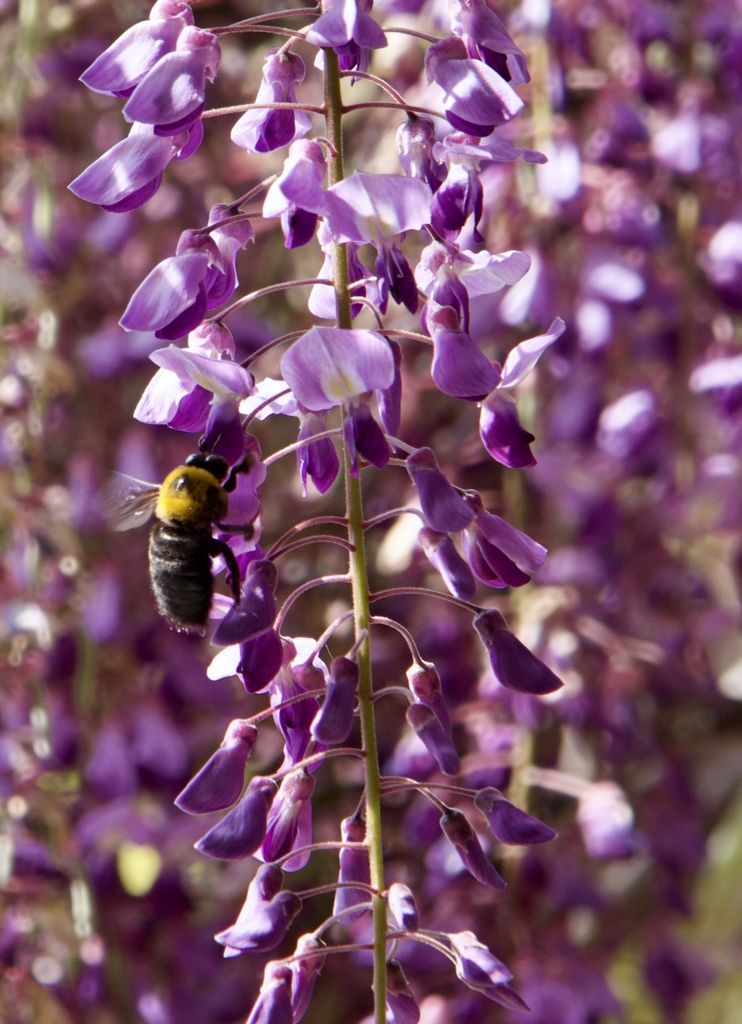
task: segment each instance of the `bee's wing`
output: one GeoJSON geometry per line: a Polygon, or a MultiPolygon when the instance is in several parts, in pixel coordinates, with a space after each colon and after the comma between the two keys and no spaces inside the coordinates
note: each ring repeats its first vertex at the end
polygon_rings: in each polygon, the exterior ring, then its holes
{"type": "Polygon", "coordinates": [[[124,474],[114,473],[98,494],[97,499],[103,515],[111,529],[118,531],[125,531],[142,525],[148,521],[152,515],[157,501],[160,489],[159,485],[138,480],[124,474]]]}

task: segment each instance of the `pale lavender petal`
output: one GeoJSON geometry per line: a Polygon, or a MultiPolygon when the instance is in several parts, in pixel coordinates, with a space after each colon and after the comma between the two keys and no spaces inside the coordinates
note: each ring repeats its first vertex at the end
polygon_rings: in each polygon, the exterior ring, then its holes
{"type": "Polygon", "coordinates": [[[368,330],[353,330],[314,327],[294,343],[281,360],[282,375],[300,403],[311,411],[323,411],[338,405],[349,405],[352,398],[374,390],[390,387],[394,378],[394,359],[390,346],[382,336],[368,330]]]}
{"type": "Polygon", "coordinates": [[[361,230],[353,240],[361,242],[389,240],[401,232],[421,229],[430,219],[432,196],[431,188],[423,181],[396,175],[369,174],[356,171],[349,177],[340,182],[329,190],[330,194],[340,198],[353,210],[361,225],[361,230]]]}
{"type": "Polygon", "coordinates": [[[545,350],[562,335],[566,328],[566,324],[562,319],[557,317],[551,324],[545,333],[522,342],[513,348],[506,358],[499,387],[504,388],[513,388],[521,382],[535,366],[545,350]]]}
{"type": "Polygon", "coordinates": [[[211,259],[209,252],[194,250],[182,255],[170,257],[156,266],[139,286],[129,302],[120,322],[126,330],[157,330],[166,326],[193,304],[197,297],[211,259]]]}
{"type": "Polygon", "coordinates": [[[106,207],[114,206],[160,177],[164,169],[173,157],[177,149],[172,137],[158,137],[151,133],[137,132],[132,134],[112,147],[85,170],[68,186],[72,192],[84,200],[106,207]]]}
{"type": "Polygon", "coordinates": [[[213,80],[220,60],[220,49],[218,41],[212,33],[191,26],[184,29],[178,39],[178,49],[162,57],[139,83],[125,105],[123,113],[128,120],[147,124],[168,126],[177,124],[192,115],[198,114],[204,103],[206,79],[213,80]]]}

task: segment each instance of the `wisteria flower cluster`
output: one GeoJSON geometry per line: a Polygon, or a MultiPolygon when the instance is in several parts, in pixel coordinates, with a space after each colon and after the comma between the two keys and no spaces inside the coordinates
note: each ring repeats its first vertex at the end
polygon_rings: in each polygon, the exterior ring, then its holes
{"type": "Polygon", "coordinates": [[[523,1],[343,0],[288,10],[175,0],[119,5],[22,5],[20,34],[0,20],[0,52],[7,56],[9,124],[0,192],[7,290],[0,389],[0,652],[7,660],[0,705],[0,1019],[272,1024],[303,1021],[519,1024],[705,1024],[723,1020],[742,997],[736,975],[741,811],[739,501],[740,16],[732,0],[523,1]]]}
{"type": "MultiPolygon", "coordinates": [[[[405,339],[431,344],[430,380],[444,395],[481,405],[481,439],[491,458],[511,469],[535,463],[512,393],[565,329],[558,317],[543,335],[516,344],[502,364],[488,356],[470,334],[470,303],[521,281],[531,265],[525,252],[492,253],[483,247],[481,166],[501,161],[543,162],[541,153],[518,148],[496,134],[524,108],[516,88],[529,82],[525,57],[485,1],[452,7],[449,31],[425,51],[431,110],[418,107],[368,71],[373,51],[389,45],[383,28],[357,0],[338,0],[303,30],[278,30],[287,40],[266,53],[261,86],[231,130],[232,143],[255,156],[289,147],[282,172],[229,205],[215,205],[204,228],[184,231],[173,254],[154,267],[135,291],[120,321],[125,330],[150,332],[171,344],[150,354],[158,369],[134,413],[140,421],[198,434],[200,453],[222,456],[235,469],[249,466],[230,499],[230,521],[245,523],[244,534],[218,533],[241,577],[238,599],[231,608],[215,601],[213,643],[221,647],[208,672],[212,679],[238,675],[248,693],[269,693],[272,716],[284,740],[283,764],[271,775],[252,775],[243,793],[246,766],[264,712],[231,723],[222,744],[178,797],[178,807],[191,814],[227,811],[195,845],[207,856],[227,861],[252,856],[262,862],[235,923],[215,937],[229,956],[277,948],[311,893],[285,889],[286,873],[304,869],[314,849],[339,848],[340,868],[332,917],[299,939],[294,955],[269,962],[249,1022],[300,1020],[330,946],[323,937],[334,921],[351,927],[356,939],[342,949],[373,949],[376,1020],[417,1021],[420,1014],[395,951],[405,943],[424,943],[446,955],[465,984],[504,1006],[526,1006],[510,983],[513,974],[469,931],[451,933],[423,928],[408,884],[385,879],[382,801],[386,793],[417,788],[440,812],[440,831],[467,871],[484,886],[499,892],[507,884],[486,853],[496,842],[526,845],[552,840],[555,831],[507,801],[498,788],[424,783],[381,772],[376,738],[379,701],[388,692],[407,696],[406,722],[431,760],[426,781],[460,775],[461,767],[436,665],[423,660],[411,632],[392,618],[373,614],[368,580],[361,470],[406,464],[419,501],[420,544],[457,605],[471,610],[498,684],[523,695],[545,695],[561,689],[561,679],[515,636],[500,611],[481,605],[480,585],[498,589],[523,586],[544,563],[545,548],[487,507],[481,495],[451,485],[430,447],[413,448],[397,436],[406,399],[402,373],[405,339]],[[250,297],[236,298],[238,253],[256,237],[249,210],[264,191],[263,217],[279,219],[289,249],[318,240],[324,256],[309,301],[309,312],[332,323],[272,341],[242,363],[236,361],[229,319],[250,297]],[[338,521],[317,515],[266,549],[259,526],[267,466],[284,453],[264,457],[248,426],[255,416],[298,416],[297,457],[301,485],[326,493],[340,474],[345,477],[347,540],[305,532],[338,521]],[[342,98],[341,80],[370,81],[404,118],[397,132],[400,165],[394,173],[347,172],[343,120],[376,104],[373,100],[348,106],[342,98]],[[315,642],[287,635],[283,624],[290,605],[310,588],[344,581],[352,588],[355,641],[328,665],[323,656],[347,616],[336,618],[315,642]],[[313,842],[312,801],[316,775],[335,757],[362,758],[364,782],[357,811],[343,822],[338,842],[313,842]],[[298,544],[321,542],[348,549],[348,574],[308,580],[277,605],[280,557],[298,544]],[[408,685],[379,686],[372,679],[372,639],[379,626],[400,631],[409,648],[408,685]],[[313,48],[325,82],[323,103],[311,104],[301,91],[307,69],[298,51],[313,48]],[[423,333],[385,325],[390,301],[417,316],[423,333]],[[260,375],[261,355],[281,345],[280,380],[260,375]],[[325,133],[312,138],[310,112],[325,118],[325,133]],[[422,232],[429,244],[415,255],[411,239],[422,232]],[[353,325],[364,311],[376,321],[372,328],[353,325]],[[359,718],[361,744],[346,746],[359,718]],[[445,790],[469,808],[443,803],[445,790]],[[492,838],[479,838],[486,821],[492,838]],[[372,267],[361,257],[370,247],[372,267]]],[[[218,33],[195,27],[189,4],[158,0],[147,21],[133,26],[94,61],[81,80],[94,91],[122,98],[131,133],[78,177],[70,188],[109,211],[133,210],[154,196],[169,161],[190,158],[202,140],[206,85],[217,73],[221,56],[218,33]]],[[[263,32],[274,16],[258,16],[229,31],[263,32]]],[[[185,532],[187,522],[173,513],[166,523],[185,532]]]]}

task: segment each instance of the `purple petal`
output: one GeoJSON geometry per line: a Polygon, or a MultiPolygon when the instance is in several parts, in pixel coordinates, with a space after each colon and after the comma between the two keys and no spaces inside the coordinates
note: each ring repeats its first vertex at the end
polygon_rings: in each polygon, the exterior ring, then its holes
{"type": "Polygon", "coordinates": [[[480,942],[471,930],[448,934],[457,964],[457,976],[468,985],[481,990],[510,981],[513,975],[504,963],[494,956],[488,948],[480,942]]]}
{"type": "Polygon", "coordinates": [[[447,395],[473,401],[480,401],[498,384],[499,373],[484,355],[469,335],[461,330],[458,317],[452,307],[442,307],[428,313],[427,319],[433,340],[434,352],[431,374],[437,387],[447,395]]]}
{"type": "Polygon", "coordinates": [[[213,80],[220,58],[220,47],[217,39],[212,33],[190,26],[183,30],[178,39],[178,49],[162,57],[141,80],[126,103],[123,113],[127,120],[171,128],[177,128],[190,117],[198,113],[203,104],[206,78],[213,80]]]}
{"type": "Polygon", "coordinates": [[[536,438],[522,427],[515,404],[502,396],[499,389],[495,389],[481,405],[479,428],[482,441],[489,454],[498,462],[510,468],[526,468],[536,464],[536,460],[531,452],[530,445],[536,438]]]}
{"type": "Polygon", "coordinates": [[[176,798],[175,803],[182,810],[190,814],[203,814],[231,807],[240,796],[244,785],[245,765],[259,733],[256,727],[237,719],[229,726],[223,743],[176,798]]]}
{"type": "Polygon", "coordinates": [[[563,683],[554,673],[508,630],[504,619],[499,612],[491,610],[482,613],[475,618],[473,624],[488,651],[492,670],[497,681],[503,686],[525,694],[542,695],[554,692],[562,688],[563,683]]]}
{"type": "Polygon", "coordinates": [[[244,796],[236,806],[195,844],[196,849],[208,856],[223,860],[237,860],[253,854],[263,842],[266,833],[268,808],[277,791],[277,786],[272,780],[255,776],[250,782],[244,796]]]}
{"type": "MultiPolygon", "coordinates": [[[[323,967],[326,959],[325,955],[319,954],[311,956],[301,956],[291,962],[292,978],[292,1008],[293,1012],[291,1024],[298,1024],[305,1014],[311,1000],[317,978],[323,967]]],[[[313,933],[302,935],[297,941],[295,956],[325,949],[324,943],[313,933]]]]}
{"type": "Polygon", "coordinates": [[[530,845],[548,842],[558,835],[554,830],[508,801],[497,789],[491,787],[478,791],[473,803],[486,818],[495,837],[500,842],[511,845],[530,845]]]}
{"type": "Polygon", "coordinates": [[[476,528],[486,540],[506,554],[518,567],[527,572],[535,572],[543,565],[547,552],[546,548],[534,541],[524,533],[506,522],[500,517],[482,510],[476,517],[476,528]]]}
{"type": "Polygon", "coordinates": [[[282,941],[292,922],[301,909],[302,903],[300,899],[295,893],[288,891],[281,891],[269,902],[255,907],[249,917],[241,915],[239,920],[231,927],[217,934],[214,939],[220,944],[236,951],[266,952],[275,948],[282,941]]]}
{"type": "Polygon", "coordinates": [[[434,665],[426,662],[414,663],[408,670],[406,674],[411,691],[419,702],[428,706],[435,714],[441,725],[447,734],[451,735],[451,725],[450,718],[442,691],[440,677],[434,665]]]}
{"type": "MultiPolygon", "coordinates": [[[[118,205],[135,195],[139,195],[155,183],[155,191],[165,168],[178,150],[172,138],[159,138],[150,133],[132,131],[129,137],[116,144],[81,173],[69,186],[70,190],[82,199],[109,208],[118,205]]],[[[147,199],[143,199],[136,205],[141,205],[147,199]]]]}
{"type": "Polygon", "coordinates": [[[438,468],[437,462],[431,448],[422,448],[411,454],[407,460],[407,467],[414,484],[418,490],[422,510],[428,524],[433,530],[443,533],[458,532],[470,524],[474,518],[475,513],[438,468]]]}
{"type": "Polygon", "coordinates": [[[292,1024],[300,1018],[294,1016],[291,994],[293,975],[290,968],[282,964],[275,964],[271,962],[265,967],[265,978],[260,990],[258,998],[251,1012],[246,1024],[292,1024]]]}
{"type": "Polygon", "coordinates": [[[449,808],[440,818],[440,825],[446,837],[456,850],[465,868],[482,884],[496,891],[501,891],[506,887],[506,883],[485,854],[473,829],[463,813],[456,809],[449,808]]]}
{"type": "Polygon", "coordinates": [[[276,630],[272,629],[241,645],[241,657],[237,671],[240,675],[246,690],[250,693],[260,692],[266,688],[275,677],[281,666],[283,654],[281,639],[276,630]]]}
{"type": "Polygon", "coordinates": [[[92,91],[104,94],[119,96],[128,94],[152,67],[166,54],[174,50],[178,37],[185,27],[193,24],[193,15],[189,4],[185,3],[155,4],[150,16],[150,20],[137,23],[124,32],[111,46],[100,55],[79,78],[92,91]],[[156,10],[159,6],[165,17],[156,17],[156,10]]]}
{"type": "Polygon", "coordinates": [[[400,882],[395,882],[389,887],[388,896],[388,903],[389,909],[400,927],[408,931],[416,931],[418,926],[418,914],[413,894],[409,887],[400,882]]]}
{"type": "Polygon", "coordinates": [[[503,367],[500,388],[512,388],[521,382],[535,366],[543,352],[560,337],[566,328],[566,324],[560,318],[556,318],[545,333],[520,343],[508,354],[503,367]]]}
{"type": "Polygon", "coordinates": [[[331,677],[326,686],[325,699],[311,726],[311,734],[319,741],[326,744],[339,744],[346,740],[353,726],[354,714],[359,675],[359,669],[357,663],[345,657],[335,658],[330,667],[331,677]]]}
{"type": "MultiPolygon", "coordinates": [[[[328,190],[330,194],[341,199],[354,213],[359,225],[358,235],[345,240],[361,242],[373,241],[380,242],[390,240],[400,233],[412,230],[419,230],[430,221],[432,194],[429,186],[422,181],[397,175],[369,174],[357,171],[328,190]]],[[[333,231],[332,220],[330,216],[329,230],[333,231]]]]}
{"type": "Polygon", "coordinates": [[[239,604],[229,609],[217,628],[212,639],[213,644],[217,646],[244,643],[268,631],[274,624],[277,612],[275,593],[277,582],[277,569],[273,563],[265,559],[256,559],[249,564],[239,604]]]}
{"type": "MultiPolygon", "coordinates": [[[[370,871],[368,850],[362,849],[352,849],[344,848],[339,851],[339,882],[359,882],[370,886],[370,871]]],[[[365,889],[339,888],[335,892],[333,915],[337,915],[348,908],[370,901],[370,895],[365,889]]],[[[343,842],[363,842],[366,837],[365,823],[355,817],[348,817],[341,822],[341,835],[343,842]]],[[[355,913],[343,913],[343,920],[347,922],[356,918],[367,912],[365,908],[355,913]]]]}
{"type": "Polygon", "coordinates": [[[505,123],[517,115],[523,107],[524,103],[503,78],[481,61],[469,59],[466,54],[466,48],[461,40],[451,37],[432,45],[427,51],[425,62],[428,81],[435,81],[444,91],[444,102],[449,122],[461,130],[479,137],[489,135],[494,127],[505,123]]]}
{"type": "Polygon", "coordinates": [[[367,404],[364,402],[350,406],[344,424],[344,434],[353,469],[353,475],[357,475],[356,453],[378,469],[384,468],[391,455],[391,449],[382,429],[376,421],[367,404]]]}
{"type": "Polygon", "coordinates": [[[281,360],[281,373],[299,402],[311,411],[323,411],[338,405],[350,405],[350,400],[367,392],[390,387],[394,378],[394,360],[390,346],[382,336],[368,330],[352,330],[314,327],[295,342],[281,360]]]}
{"type": "Polygon", "coordinates": [[[418,535],[418,540],[427,557],[440,574],[447,588],[452,595],[464,601],[473,601],[477,586],[476,581],[469,566],[456,549],[452,539],[447,535],[423,528],[418,535]]]}
{"type": "Polygon", "coordinates": [[[434,712],[427,705],[420,703],[416,703],[409,706],[406,712],[406,718],[418,737],[422,741],[444,775],[451,776],[457,775],[460,770],[460,762],[458,754],[451,738],[441,725],[434,712]]]}
{"type": "Polygon", "coordinates": [[[193,307],[201,293],[203,279],[212,258],[208,252],[195,250],[185,254],[168,258],[156,266],[139,286],[132,297],[120,321],[122,327],[128,330],[159,330],[174,321],[179,315],[193,307]]]}
{"type": "Polygon", "coordinates": [[[403,969],[397,960],[387,960],[386,1024],[418,1024],[420,1017],[420,1010],[416,1001],[410,990],[403,969]]]}

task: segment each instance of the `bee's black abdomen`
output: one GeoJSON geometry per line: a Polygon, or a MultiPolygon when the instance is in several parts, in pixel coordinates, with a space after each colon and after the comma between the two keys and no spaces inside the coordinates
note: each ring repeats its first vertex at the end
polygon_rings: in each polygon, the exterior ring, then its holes
{"type": "Polygon", "coordinates": [[[202,631],[207,623],[213,595],[213,583],[209,550],[212,539],[211,527],[195,530],[160,523],[155,526],[150,534],[149,557],[151,585],[159,611],[176,628],[195,632],[202,631]]]}

